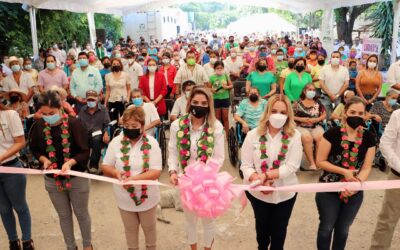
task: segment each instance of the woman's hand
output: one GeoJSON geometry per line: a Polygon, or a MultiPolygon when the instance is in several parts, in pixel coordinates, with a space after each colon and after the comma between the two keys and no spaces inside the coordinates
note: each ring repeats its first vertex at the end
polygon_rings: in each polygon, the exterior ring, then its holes
{"type": "Polygon", "coordinates": [[[356,194],[357,193],[359,192],[357,191],[350,191],[346,189],[344,189],[346,190],[341,192],[341,193],[344,198],[348,198],[356,194]]]}
{"type": "Polygon", "coordinates": [[[50,160],[46,158],[43,162],[43,166],[44,170],[52,170],[52,166],[51,166],[52,164],[50,160]]]}
{"type": "Polygon", "coordinates": [[[178,177],[176,173],[171,173],[170,176],[170,183],[175,186],[179,185],[178,184],[178,177]]]}
{"type": "Polygon", "coordinates": [[[72,165],[71,164],[68,160],[67,162],[66,162],[62,165],[61,174],[61,175],[65,175],[66,172],[70,170],[71,170],[72,165]]]}
{"type": "MultiPolygon", "coordinates": [[[[265,180],[264,184],[263,185],[263,186],[272,187],[273,181],[271,180],[265,180]]],[[[268,195],[272,193],[274,191],[261,191],[264,195],[268,195]]]]}
{"type": "Polygon", "coordinates": [[[242,132],[246,134],[248,133],[250,129],[249,128],[248,124],[247,123],[243,123],[245,124],[242,124],[242,132]]]}
{"type": "MultiPolygon", "coordinates": [[[[135,181],[139,179],[135,176],[131,176],[128,178],[123,178],[122,182],[135,181]]],[[[134,185],[129,184],[127,185],[123,185],[123,188],[127,190],[129,188],[133,186],[134,185]]]]}
{"type": "Polygon", "coordinates": [[[346,170],[348,169],[344,170],[343,174],[342,174],[344,177],[346,181],[350,182],[354,182],[361,181],[357,178],[356,174],[356,170],[346,170]]]}

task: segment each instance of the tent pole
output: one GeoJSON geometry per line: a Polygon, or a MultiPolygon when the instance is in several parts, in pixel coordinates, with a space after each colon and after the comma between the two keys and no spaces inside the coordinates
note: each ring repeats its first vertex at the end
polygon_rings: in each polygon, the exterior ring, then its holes
{"type": "Polygon", "coordinates": [[[323,18],[321,26],[320,35],[320,39],[322,42],[327,52],[328,56],[329,57],[331,53],[332,53],[334,49],[333,45],[333,41],[332,37],[334,33],[333,32],[333,16],[334,14],[333,9],[329,8],[331,9],[324,9],[323,12],[323,18]]]}
{"type": "Polygon", "coordinates": [[[96,36],[96,30],[94,18],[94,13],[92,12],[88,12],[87,15],[89,29],[90,35],[90,41],[92,48],[95,48],[96,36]]]}
{"type": "Polygon", "coordinates": [[[37,35],[36,16],[36,8],[32,6],[30,6],[29,9],[30,20],[31,28],[32,43],[33,49],[33,55],[35,59],[38,58],[39,54],[38,43],[37,35]]]}
{"type": "Polygon", "coordinates": [[[393,6],[394,15],[393,26],[392,41],[391,52],[391,63],[392,63],[396,62],[397,56],[397,48],[398,38],[400,19],[400,0],[397,0],[392,3],[394,3],[393,6]]]}

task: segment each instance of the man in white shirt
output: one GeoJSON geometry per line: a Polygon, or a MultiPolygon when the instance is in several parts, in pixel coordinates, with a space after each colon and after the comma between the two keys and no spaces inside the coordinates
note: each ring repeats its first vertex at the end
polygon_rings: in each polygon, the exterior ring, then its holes
{"type": "Polygon", "coordinates": [[[230,50],[230,56],[225,59],[224,62],[225,66],[225,70],[230,73],[229,74],[231,79],[235,79],[240,78],[240,73],[243,68],[243,63],[242,58],[237,56],[237,48],[233,48],[231,49],[230,50]]]}
{"type": "Polygon", "coordinates": [[[132,102],[134,106],[142,107],[145,113],[145,124],[144,131],[145,129],[147,135],[155,136],[155,127],[161,124],[161,121],[156,108],[153,103],[149,103],[143,102],[142,90],[137,88],[132,90],[132,102]]]}
{"type": "Polygon", "coordinates": [[[354,43],[352,47],[352,48],[356,49],[357,53],[356,55],[356,59],[360,59],[362,55],[362,49],[363,45],[360,42],[360,38],[358,37],[356,37],[354,41],[354,43]]]}
{"type": "MultiPolygon", "coordinates": [[[[400,217],[400,189],[386,189],[381,211],[378,217],[378,221],[373,236],[370,250],[375,250],[390,249],[391,243],[395,229],[400,217]]],[[[389,180],[400,180],[400,110],[398,110],[393,112],[380,141],[379,147],[391,170],[388,177],[389,180]]]]}
{"type": "Polygon", "coordinates": [[[182,85],[182,89],[183,93],[175,102],[170,115],[170,120],[173,121],[182,116],[188,113],[186,112],[187,106],[187,101],[189,97],[194,86],[196,85],[194,81],[188,80],[189,81],[185,81],[182,85]]]}
{"type": "Polygon", "coordinates": [[[181,83],[186,82],[184,81],[190,80],[194,81],[197,85],[207,85],[207,84],[209,80],[208,76],[206,72],[202,66],[196,63],[195,53],[191,51],[187,52],[186,60],[186,64],[181,66],[181,67],[178,71],[176,76],[174,80],[174,84],[176,85],[176,94],[179,95],[180,93],[181,87],[181,83]]]}
{"type": "Polygon", "coordinates": [[[142,75],[143,77],[143,68],[140,64],[136,62],[136,55],[132,53],[128,53],[128,54],[126,57],[127,61],[126,59],[127,64],[124,67],[124,71],[128,73],[128,74],[131,79],[131,89],[135,89],[138,88],[139,84],[139,80],[142,75]]]}
{"type": "Polygon", "coordinates": [[[391,88],[395,90],[399,93],[400,93],[400,60],[390,65],[389,69],[387,73],[387,79],[389,83],[391,88]]]}
{"type": "Polygon", "coordinates": [[[12,71],[12,73],[2,80],[2,91],[8,92],[9,91],[13,89],[19,89],[25,94],[26,98],[24,101],[27,102],[29,101],[33,94],[33,86],[35,85],[33,80],[31,74],[27,73],[22,70],[21,61],[17,57],[13,56],[12,56],[8,59],[7,63],[7,67],[9,67],[12,71]],[[16,79],[19,79],[19,82],[17,83],[16,79]]]}
{"type": "Polygon", "coordinates": [[[331,55],[331,64],[324,66],[321,70],[319,77],[321,89],[323,90],[321,97],[321,102],[325,107],[329,118],[333,109],[332,104],[336,106],[340,103],[340,98],[347,89],[349,85],[349,79],[350,79],[348,70],[344,67],[340,65],[340,61],[341,55],[339,51],[334,51],[331,55]]]}

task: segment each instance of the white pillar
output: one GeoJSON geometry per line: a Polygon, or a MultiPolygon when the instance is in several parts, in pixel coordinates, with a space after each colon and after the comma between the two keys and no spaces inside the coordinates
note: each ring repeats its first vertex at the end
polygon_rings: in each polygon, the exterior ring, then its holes
{"type": "Polygon", "coordinates": [[[393,9],[394,13],[393,28],[392,38],[391,55],[391,63],[393,63],[396,61],[397,55],[397,49],[398,37],[400,21],[400,0],[395,0],[397,1],[393,1],[393,9]]]}
{"type": "Polygon", "coordinates": [[[320,32],[320,39],[326,51],[327,51],[328,57],[330,57],[330,55],[333,51],[334,50],[333,41],[334,34],[333,27],[333,21],[334,13],[333,9],[329,8],[331,9],[324,9],[323,12],[323,17],[320,32]]]}
{"type": "Polygon", "coordinates": [[[91,44],[93,49],[95,48],[96,36],[96,31],[94,17],[94,13],[92,12],[88,12],[87,15],[89,29],[90,35],[90,42],[91,44]]]}
{"type": "Polygon", "coordinates": [[[32,43],[33,49],[33,55],[35,59],[38,58],[39,54],[38,42],[37,38],[37,34],[36,17],[36,8],[32,6],[30,6],[29,9],[30,20],[31,28],[32,43]]]}

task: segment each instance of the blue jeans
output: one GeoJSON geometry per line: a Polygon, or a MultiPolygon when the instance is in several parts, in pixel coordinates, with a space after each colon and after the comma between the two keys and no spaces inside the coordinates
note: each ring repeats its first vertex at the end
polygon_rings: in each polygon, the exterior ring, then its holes
{"type": "Polygon", "coordinates": [[[356,215],[363,201],[363,192],[359,192],[350,197],[347,204],[340,200],[338,192],[331,192],[327,193],[316,193],[316,201],[319,214],[320,223],[318,228],[317,245],[318,250],[344,250],[345,248],[350,226],[353,222],[356,215]],[[331,249],[332,234],[334,230],[332,246],[331,249]]]}
{"type": "MultiPolygon", "coordinates": [[[[26,176],[21,174],[0,174],[0,212],[2,221],[10,241],[18,240],[18,236],[16,228],[16,222],[13,210],[15,210],[18,215],[19,223],[21,227],[22,235],[22,241],[27,241],[31,239],[31,218],[29,209],[28,205],[26,201],[26,176]]],[[[21,161],[20,163],[19,161],[11,167],[22,167],[21,161]]]]}

